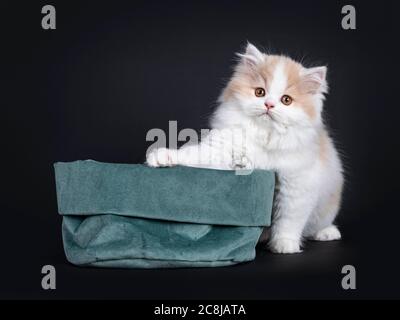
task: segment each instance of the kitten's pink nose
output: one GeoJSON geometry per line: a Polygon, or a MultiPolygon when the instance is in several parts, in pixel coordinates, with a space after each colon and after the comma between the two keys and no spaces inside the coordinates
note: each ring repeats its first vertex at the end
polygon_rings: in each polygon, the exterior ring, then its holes
{"type": "Polygon", "coordinates": [[[268,110],[272,108],[274,108],[274,103],[270,101],[267,101],[264,103],[266,107],[268,110]]]}

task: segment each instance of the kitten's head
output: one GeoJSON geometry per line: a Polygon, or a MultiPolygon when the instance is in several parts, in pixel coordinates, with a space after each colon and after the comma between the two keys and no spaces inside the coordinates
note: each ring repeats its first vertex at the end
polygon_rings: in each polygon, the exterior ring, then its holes
{"type": "Polygon", "coordinates": [[[238,54],[240,59],[233,76],[220,97],[221,102],[232,103],[248,116],[280,126],[309,126],[320,122],[321,118],[322,101],[327,90],[326,78],[326,67],[305,68],[300,64],[285,56],[263,54],[253,45],[249,43],[244,54],[238,54]]]}

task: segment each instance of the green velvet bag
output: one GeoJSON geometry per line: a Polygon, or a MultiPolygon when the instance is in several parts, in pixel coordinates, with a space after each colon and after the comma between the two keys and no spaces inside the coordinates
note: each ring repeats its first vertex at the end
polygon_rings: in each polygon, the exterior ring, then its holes
{"type": "Polygon", "coordinates": [[[87,266],[135,268],[186,267],[205,267],[230,265],[255,259],[255,247],[264,227],[270,225],[274,186],[274,173],[258,169],[247,175],[236,175],[234,171],[205,169],[179,166],[170,168],[152,168],[138,164],[112,164],[87,160],[54,164],[56,181],[58,209],[63,218],[62,230],[64,247],[68,261],[76,265],[87,266]]]}

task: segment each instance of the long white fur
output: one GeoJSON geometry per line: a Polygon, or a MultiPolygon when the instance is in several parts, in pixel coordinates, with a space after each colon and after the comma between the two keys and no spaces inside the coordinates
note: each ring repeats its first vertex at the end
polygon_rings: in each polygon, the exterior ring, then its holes
{"type": "MultiPolygon", "coordinates": [[[[321,67],[303,70],[304,74],[315,78],[310,81],[320,81],[319,90],[313,93],[313,102],[318,114],[312,119],[300,108],[289,108],[281,103],[280,99],[287,86],[287,78],[283,66],[280,62],[274,70],[273,79],[268,88],[268,94],[264,97],[252,97],[236,95],[234,99],[225,100],[221,94],[220,103],[210,121],[213,131],[197,145],[185,146],[178,150],[171,150],[164,148],[154,150],[147,155],[147,163],[151,166],[169,166],[178,164],[221,169],[231,169],[240,164],[254,168],[273,170],[277,172],[277,187],[274,206],[273,220],[269,242],[270,249],[277,253],[296,253],[301,251],[301,242],[304,237],[324,241],[340,239],[341,234],[333,223],[340,206],[340,196],[343,182],[342,165],[332,141],[323,124],[321,116],[324,93],[326,92],[325,67],[321,67]],[[265,114],[264,101],[271,100],[275,105],[269,116],[265,114]],[[321,135],[325,136],[325,155],[323,160],[320,155],[321,135]]],[[[249,43],[246,52],[241,55],[242,63],[248,63],[250,67],[267,59],[266,55],[249,43]]]]}

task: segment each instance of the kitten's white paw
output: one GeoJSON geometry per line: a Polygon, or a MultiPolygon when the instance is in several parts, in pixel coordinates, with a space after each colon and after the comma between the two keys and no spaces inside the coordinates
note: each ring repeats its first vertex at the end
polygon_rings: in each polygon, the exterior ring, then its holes
{"type": "Polygon", "coordinates": [[[146,162],[150,167],[167,167],[172,166],[177,164],[176,161],[176,150],[172,150],[165,148],[158,148],[160,149],[155,149],[153,150],[147,155],[146,162]]]}
{"type": "Polygon", "coordinates": [[[299,253],[301,252],[300,245],[300,241],[290,239],[286,238],[279,238],[277,239],[272,239],[269,245],[270,250],[275,253],[291,254],[295,253],[299,253]]]}
{"type": "Polygon", "coordinates": [[[317,232],[312,238],[314,240],[321,241],[325,241],[340,240],[341,238],[341,234],[337,227],[333,225],[331,225],[317,232]]]}
{"type": "Polygon", "coordinates": [[[244,155],[239,155],[241,156],[234,156],[232,160],[232,169],[251,169],[253,168],[252,163],[248,158],[248,157],[244,155]]]}

